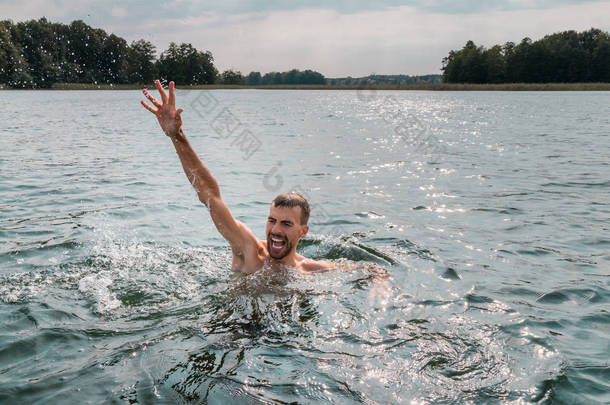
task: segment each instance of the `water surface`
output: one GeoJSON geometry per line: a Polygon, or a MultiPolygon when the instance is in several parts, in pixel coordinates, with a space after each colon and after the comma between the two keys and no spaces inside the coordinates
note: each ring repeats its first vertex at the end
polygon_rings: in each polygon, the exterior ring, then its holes
{"type": "Polygon", "coordinates": [[[289,270],[242,276],[230,271],[230,251],[184,177],[171,143],[161,132],[152,116],[139,105],[139,91],[3,91],[0,96],[5,106],[0,112],[0,402],[5,403],[415,403],[610,403],[609,329],[610,267],[609,92],[502,92],[200,91],[181,91],[177,94],[187,136],[220,183],[223,196],[235,216],[262,238],[269,203],[278,192],[297,189],[312,200],[311,231],[298,250],[307,256],[348,262],[351,270],[304,276],[289,270]],[[371,262],[383,266],[392,276],[380,282],[368,269],[371,262]]]}

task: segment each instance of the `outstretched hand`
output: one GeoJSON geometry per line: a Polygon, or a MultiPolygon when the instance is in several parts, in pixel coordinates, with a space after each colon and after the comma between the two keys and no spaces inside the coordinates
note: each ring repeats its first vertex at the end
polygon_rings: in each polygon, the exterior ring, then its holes
{"type": "Polygon", "coordinates": [[[155,80],[155,84],[160,94],[162,103],[160,102],[149,93],[147,89],[143,89],[143,93],[146,97],[153,105],[155,107],[152,107],[142,99],[141,104],[156,116],[161,127],[166,135],[173,139],[181,136],[181,127],[182,123],[180,115],[184,109],[180,108],[176,110],[175,105],[175,86],[173,80],[169,84],[169,97],[163,88],[159,80],[155,80]]]}

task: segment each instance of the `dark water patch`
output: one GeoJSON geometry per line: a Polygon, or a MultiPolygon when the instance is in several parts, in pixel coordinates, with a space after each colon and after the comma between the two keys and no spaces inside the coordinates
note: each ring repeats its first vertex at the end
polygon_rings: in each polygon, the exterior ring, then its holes
{"type": "Polygon", "coordinates": [[[31,314],[27,307],[22,307],[14,310],[6,309],[7,312],[2,314],[0,318],[0,331],[3,333],[15,333],[16,331],[38,327],[38,320],[31,314]]]}
{"type": "Polygon", "coordinates": [[[392,265],[396,263],[392,258],[382,252],[371,247],[360,243],[340,243],[342,244],[324,242],[322,239],[305,239],[300,242],[299,251],[304,255],[318,259],[328,259],[332,260],[341,259],[347,259],[353,261],[364,261],[375,262],[384,265],[392,265]]]}
{"type": "Polygon", "coordinates": [[[507,208],[503,208],[499,209],[498,213],[504,215],[520,215],[524,213],[524,211],[518,208],[512,207],[505,207],[507,208]]]}
{"type": "MultiPolygon", "coordinates": [[[[81,244],[74,237],[79,233],[72,233],[65,236],[61,235],[57,235],[47,239],[32,241],[16,241],[12,245],[7,246],[10,250],[4,252],[0,251],[0,260],[3,256],[13,258],[16,256],[21,259],[32,258],[42,255],[47,255],[62,250],[69,250],[78,248],[81,244]]],[[[46,232],[39,232],[34,233],[39,236],[48,234],[46,232]]]]}
{"type": "Polygon", "coordinates": [[[489,297],[484,296],[475,294],[469,294],[465,297],[469,303],[478,304],[484,303],[489,303],[493,302],[493,299],[489,297]]]}
{"type": "Polygon", "coordinates": [[[37,373],[37,368],[41,367],[46,370],[52,369],[53,365],[49,364],[40,365],[34,359],[45,357],[55,352],[62,352],[67,356],[74,357],[85,339],[80,333],[69,329],[59,328],[47,329],[43,328],[21,336],[17,339],[16,336],[1,336],[2,343],[0,346],[0,361],[5,372],[13,371],[18,375],[37,373]]]}
{"type": "MultiPolygon", "coordinates": [[[[536,290],[529,288],[527,288],[519,284],[513,284],[513,287],[503,287],[497,291],[499,293],[508,296],[521,296],[535,298],[539,297],[540,293],[536,290]]],[[[504,282],[503,284],[509,284],[504,282]]]]}
{"type": "Polygon", "coordinates": [[[518,215],[523,214],[523,210],[513,207],[476,207],[478,208],[473,208],[469,210],[472,212],[484,212],[495,213],[505,215],[518,215]]]}
{"type": "Polygon", "coordinates": [[[3,321],[0,327],[0,331],[4,331],[8,334],[19,335],[24,333],[24,331],[37,328],[46,328],[58,324],[68,324],[81,321],[83,318],[76,314],[62,309],[53,308],[44,302],[40,303],[32,303],[25,305],[15,305],[10,307],[15,308],[2,317],[3,321]]]}
{"type": "Polygon", "coordinates": [[[447,267],[445,271],[444,270],[441,276],[442,278],[450,280],[460,280],[461,278],[455,269],[450,267],[447,267]]]}
{"type": "Polygon", "coordinates": [[[390,265],[394,265],[398,263],[397,262],[389,256],[380,251],[361,243],[354,242],[354,246],[355,246],[363,250],[371,255],[371,257],[372,257],[385,260],[386,263],[390,265]]]}
{"type": "Polygon", "coordinates": [[[317,223],[314,224],[317,225],[328,226],[349,225],[356,225],[360,224],[360,222],[347,220],[343,219],[336,219],[338,220],[325,221],[317,223]]]}
{"type": "Polygon", "coordinates": [[[427,306],[434,307],[445,307],[448,305],[453,303],[455,301],[435,300],[424,300],[422,301],[414,301],[414,304],[417,305],[427,306]]]}
{"type": "Polygon", "coordinates": [[[133,186],[137,187],[144,186],[149,186],[152,184],[142,181],[130,181],[125,183],[125,186],[133,186]]]}
{"type": "Polygon", "coordinates": [[[577,304],[581,304],[584,302],[598,303],[607,301],[607,299],[610,295],[607,291],[599,291],[596,289],[580,288],[565,288],[563,289],[557,289],[547,293],[543,293],[537,300],[537,302],[548,304],[561,304],[567,302],[571,302],[577,304]],[[602,298],[605,294],[606,299],[602,298]]]}
{"type": "Polygon", "coordinates": [[[610,323],[610,313],[602,309],[598,312],[594,314],[590,314],[580,317],[579,322],[582,326],[587,327],[595,328],[596,327],[607,328],[610,323]]]}
{"type": "Polygon", "coordinates": [[[550,401],[552,402],[555,397],[556,391],[558,386],[566,381],[566,375],[562,373],[562,374],[545,379],[537,385],[537,392],[530,396],[530,401],[534,403],[545,403],[550,401]]]}
{"type": "Polygon", "coordinates": [[[586,187],[590,187],[594,188],[599,187],[601,188],[610,187],[610,181],[596,182],[571,182],[567,182],[561,183],[553,182],[540,184],[543,187],[586,187]]]}
{"type": "Polygon", "coordinates": [[[418,245],[406,239],[402,239],[393,244],[398,248],[405,249],[408,254],[412,254],[422,259],[426,260],[435,261],[437,260],[432,252],[428,249],[424,247],[418,245]]]}
{"type": "Polygon", "coordinates": [[[553,251],[545,248],[536,248],[530,249],[532,248],[528,249],[520,249],[515,252],[522,255],[541,256],[547,255],[553,253],[553,251]]]}
{"type": "Polygon", "coordinates": [[[542,250],[554,253],[561,254],[561,251],[558,250],[553,248],[539,246],[535,246],[536,249],[542,250]]]}
{"type": "Polygon", "coordinates": [[[610,387],[609,381],[610,367],[605,367],[601,368],[601,374],[598,367],[583,367],[577,369],[569,368],[564,377],[560,379],[554,387],[551,399],[555,402],[565,404],[587,403],[588,404],[606,404],[610,399],[610,395],[608,394],[610,387]]]}
{"type": "Polygon", "coordinates": [[[384,218],[384,215],[378,213],[373,211],[368,211],[366,212],[359,212],[354,214],[357,216],[363,218],[368,218],[373,219],[384,218]]]}
{"type": "Polygon", "coordinates": [[[603,247],[610,246],[610,239],[604,238],[587,237],[578,241],[578,243],[588,246],[603,247]]]}
{"type": "Polygon", "coordinates": [[[25,224],[29,226],[34,225],[46,225],[51,226],[56,222],[63,222],[70,223],[75,219],[81,218],[88,214],[93,214],[108,211],[117,210],[131,206],[128,204],[123,204],[121,205],[101,206],[101,207],[86,209],[79,208],[69,212],[64,212],[59,214],[55,213],[46,215],[41,215],[22,217],[16,217],[4,219],[0,223],[0,229],[11,229],[12,226],[25,224]]]}
{"type": "Polygon", "coordinates": [[[531,195],[533,193],[529,192],[503,192],[499,193],[493,193],[492,196],[495,197],[502,198],[506,197],[521,196],[531,195]]]}
{"type": "Polygon", "coordinates": [[[537,301],[542,303],[555,304],[560,304],[570,300],[570,298],[565,294],[559,291],[553,291],[551,292],[542,294],[538,299],[537,301]]]}

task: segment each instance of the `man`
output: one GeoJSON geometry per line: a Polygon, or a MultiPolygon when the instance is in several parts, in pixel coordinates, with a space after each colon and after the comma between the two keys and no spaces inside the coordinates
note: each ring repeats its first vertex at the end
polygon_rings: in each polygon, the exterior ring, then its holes
{"type": "Polygon", "coordinates": [[[254,272],[267,265],[274,269],[283,266],[290,266],[301,272],[307,273],[335,268],[334,263],[327,261],[315,261],[304,257],[296,252],[297,244],[308,232],[307,223],[310,211],[308,203],[302,195],[295,193],[286,193],[278,196],[272,201],[266,227],[266,241],[258,240],[246,225],[236,220],[221,197],[218,184],[207,167],[202,162],[190,144],[181,127],[182,123],[181,118],[182,108],[175,110],[175,89],[174,82],[169,82],[169,97],[157,79],[155,83],[161,97],[161,102],[156,99],[144,88],[143,93],[154,107],[141,100],[142,105],[156,116],[163,131],[172,141],[187,177],[197,192],[200,201],[208,207],[213,221],[217,229],[230,244],[233,256],[232,265],[233,269],[248,273],[254,272]]]}

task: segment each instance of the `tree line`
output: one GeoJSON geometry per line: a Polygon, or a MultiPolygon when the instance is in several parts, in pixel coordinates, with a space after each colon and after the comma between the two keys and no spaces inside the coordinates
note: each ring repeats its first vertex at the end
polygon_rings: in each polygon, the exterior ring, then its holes
{"type": "Polygon", "coordinates": [[[257,71],[244,76],[239,71],[227,70],[220,73],[214,65],[214,59],[211,51],[199,51],[189,43],[172,44],[156,58],[156,48],[151,42],[141,39],[128,44],[125,39],[90,26],[80,20],[67,24],[49,22],[45,17],[41,19],[15,23],[9,20],[0,21],[0,83],[17,88],[49,88],[55,83],[149,84],[156,78],[174,80],[178,85],[221,84],[269,85],[284,84],[326,84],[326,79],[322,74],[311,70],[300,71],[296,69],[285,72],[273,72],[262,75],[257,71]]]}
{"type": "Polygon", "coordinates": [[[388,85],[395,86],[415,84],[429,84],[440,83],[442,80],[442,76],[434,74],[414,76],[399,74],[401,75],[381,75],[374,74],[363,77],[359,77],[355,78],[350,76],[343,78],[331,78],[326,80],[329,85],[340,86],[354,86],[377,85],[388,85]]]}
{"type": "Polygon", "coordinates": [[[478,46],[471,40],[460,50],[453,50],[442,60],[443,81],[450,83],[563,83],[586,82],[610,82],[610,34],[606,32],[593,28],[584,32],[566,31],[546,36],[536,42],[526,37],[518,44],[511,42],[489,48],[478,46]]]}
{"type": "Polygon", "coordinates": [[[259,72],[254,71],[245,76],[238,71],[226,70],[221,74],[218,82],[222,84],[259,86],[263,85],[326,85],[327,79],[321,73],[310,70],[301,71],[297,69],[283,72],[270,72],[263,75],[259,72]]]}
{"type": "Polygon", "coordinates": [[[32,87],[49,88],[55,82],[76,83],[127,83],[150,82],[159,67],[155,60],[155,47],[149,41],[139,40],[128,44],[124,39],[112,34],[108,35],[104,30],[92,28],[80,20],[74,21],[70,24],[52,23],[41,17],[39,21],[33,20],[14,24],[11,20],[0,21],[0,82],[13,87],[32,87]]]}
{"type": "MultiPolygon", "coordinates": [[[[156,47],[148,41],[141,39],[128,44],[125,39],[90,26],[78,19],[69,24],[54,23],[41,19],[15,23],[9,20],[0,21],[0,83],[13,87],[49,88],[55,83],[148,84],[158,77],[173,80],[179,85],[219,84],[242,85],[345,85],[435,83],[439,76],[373,75],[361,78],[348,78],[326,79],[321,73],[311,70],[261,73],[252,71],[247,75],[229,69],[220,73],[214,65],[214,59],[211,51],[199,51],[189,43],[172,44],[156,58],[156,47]]],[[[461,50],[452,50],[442,61],[442,81],[450,83],[529,83],[610,82],[610,35],[606,32],[593,28],[585,32],[566,31],[549,35],[537,41],[525,38],[518,44],[511,42],[486,48],[469,40],[461,50]]]]}

